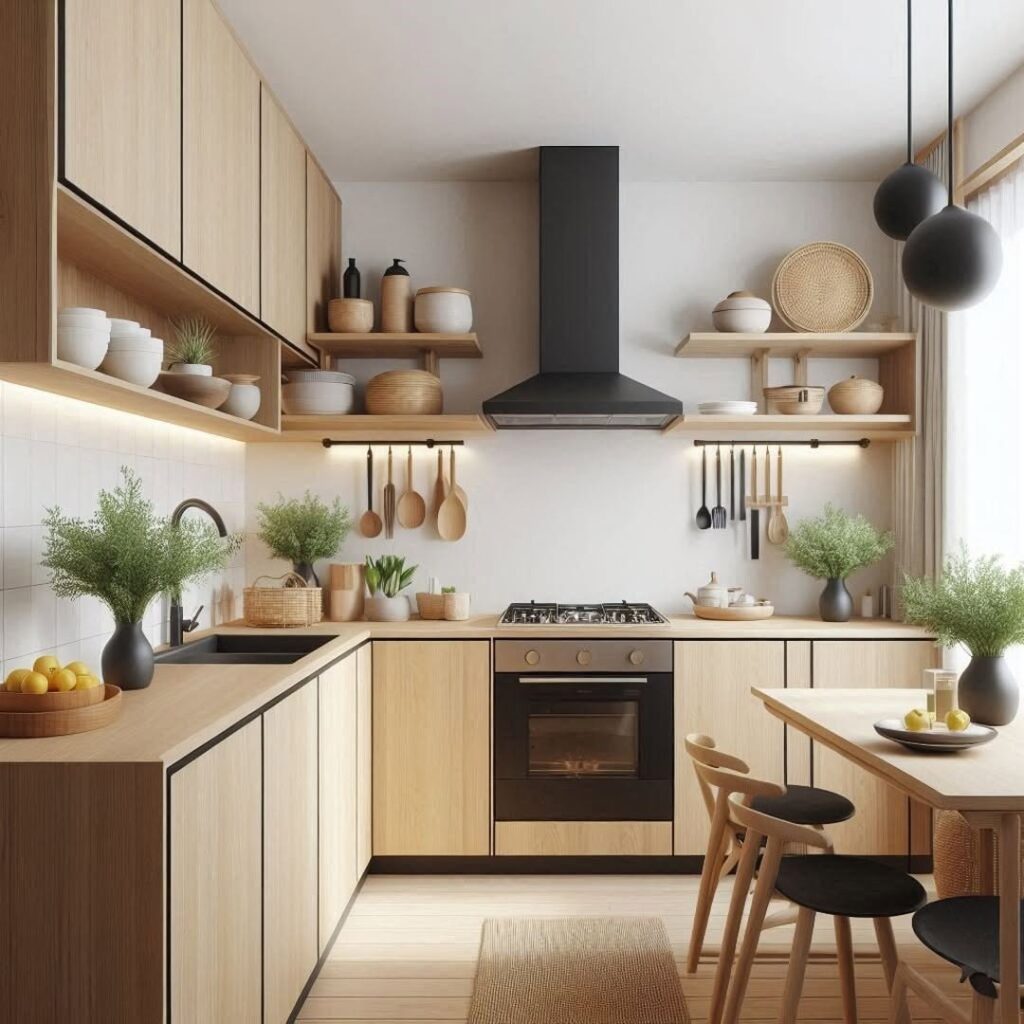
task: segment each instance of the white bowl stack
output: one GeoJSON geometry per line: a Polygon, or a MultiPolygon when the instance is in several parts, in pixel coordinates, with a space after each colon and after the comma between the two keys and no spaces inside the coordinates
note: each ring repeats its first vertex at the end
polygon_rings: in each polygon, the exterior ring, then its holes
{"type": "Polygon", "coordinates": [[[329,370],[288,369],[284,372],[287,382],[282,386],[281,395],[283,410],[287,415],[339,415],[349,413],[354,405],[354,378],[347,373],[329,370]]]}
{"type": "Polygon", "coordinates": [[[59,311],[57,327],[57,354],[59,359],[93,370],[99,366],[107,354],[112,324],[103,310],[84,307],[68,307],[59,311]]]}
{"type": "Polygon", "coordinates": [[[102,372],[142,387],[149,387],[157,380],[163,360],[164,344],[161,339],[151,337],[150,329],[141,327],[136,321],[113,318],[107,355],[99,368],[102,372]]]}

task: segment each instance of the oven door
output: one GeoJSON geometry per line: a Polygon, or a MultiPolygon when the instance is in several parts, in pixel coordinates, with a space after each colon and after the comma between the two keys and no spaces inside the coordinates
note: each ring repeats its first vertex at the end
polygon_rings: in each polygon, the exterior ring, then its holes
{"type": "Polygon", "coordinates": [[[501,673],[496,676],[495,709],[495,816],[497,820],[671,820],[673,812],[672,793],[672,673],[625,676],[609,674],[551,676],[501,673]]]}

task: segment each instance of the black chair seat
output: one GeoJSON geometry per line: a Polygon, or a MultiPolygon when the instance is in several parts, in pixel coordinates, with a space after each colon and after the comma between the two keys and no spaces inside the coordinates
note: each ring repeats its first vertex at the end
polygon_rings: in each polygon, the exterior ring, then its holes
{"type": "MultiPolygon", "coordinates": [[[[924,907],[915,914],[912,922],[914,931],[923,944],[939,956],[961,968],[965,975],[974,979],[977,974],[994,982],[999,981],[999,901],[997,896],[966,896],[939,900],[924,907]]],[[[1024,917],[1022,917],[1021,933],[1022,937],[1021,970],[1024,974],[1024,917]]]]}
{"type": "Polygon", "coordinates": [[[813,854],[809,855],[782,857],[775,889],[798,905],[829,915],[856,918],[892,917],[912,913],[926,902],[926,891],[914,878],[899,869],[865,858],[846,855],[813,854]]]}
{"type": "Polygon", "coordinates": [[[855,807],[850,800],[838,793],[814,787],[791,785],[781,797],[756,797],[751,804],[754,810],[792,823],[816,826],[838,823],[849,819],[855,814],[855,807]]]}

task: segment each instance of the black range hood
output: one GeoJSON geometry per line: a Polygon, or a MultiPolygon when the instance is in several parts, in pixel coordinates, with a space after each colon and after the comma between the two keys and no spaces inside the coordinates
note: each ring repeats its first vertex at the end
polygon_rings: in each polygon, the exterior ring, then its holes
{"type": "Polygon", "coordinates": [[[683,412],[681,402],[619,373],[619,147],[540,147],[540,373],[483,403],[483,411],[496,428],[661,428],[683,412]]]}

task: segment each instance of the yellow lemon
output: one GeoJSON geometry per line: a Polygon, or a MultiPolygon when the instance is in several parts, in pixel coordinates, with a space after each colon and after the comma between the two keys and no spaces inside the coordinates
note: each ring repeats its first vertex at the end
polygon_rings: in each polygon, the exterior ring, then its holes
{"type": "Polygon", "coordinates": [[[49,679],[49,689],[58,692],[64,692],[69,691],[75,688],[77,681],[77,676],[69,668],[64,668],[51,672],[49,679]]]}
{"type": "Polygon", "coordinates": [[[94,688],[101,685],[100,681],[96,676],[89,674],[78,675],[75,687],[76,690],[84,690],[94,688]]]}
{"type": "Polygon", "coordinates": [[[48,677],[51,670],[59,668],[59,663],[57,657],[50,655],[42,656],[36,659],[33,665],[33,671],[48,677]]]}
{"type": "Polygon", "coordinates": [[[957,732],[966,730],[971,723],[969,715],[964,711],[960,709],[952,709],[946,714],[945,722],[948,729],[952,732],[957,732]]]}
{"type": "Polygon", "coordinates": [[[83,662],[78,660],[67,663],[64,667],[69,670],[77,676],[90,674],[90,668],[83,662]]]}
{"type": "Polygon", "coordinates": [[[49,681],[45,675],[36,671],[32,671],[22,680],[21,689],[21,693],[26,693],[41,694],[46,693],[49,687],[49,681]]]}
{"type": "Polygon", "coordinates": [[[9,692],[20,692],[23,680],[26,676],[30,674],[31,670],[22,668],[12,670],[8,675],[5,682],[5,689],[9,692]]]}
{"type": "Polygon", "coordinates": [[[915,707],[904,716],[904,725],[910,731],[924,731],[930,729],[930,723],[927,711],[915,707]]]}

